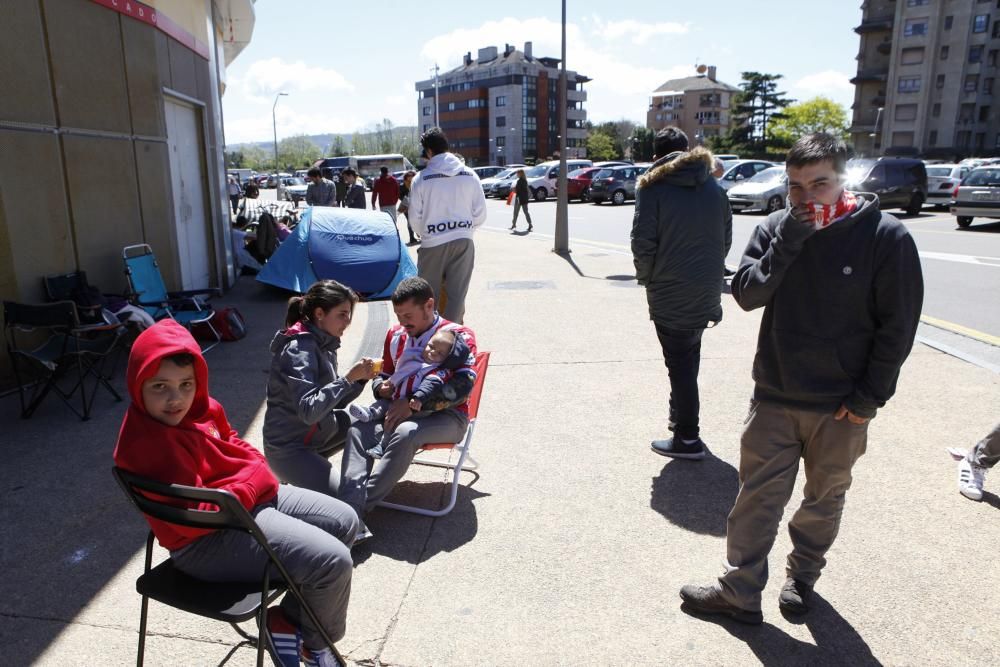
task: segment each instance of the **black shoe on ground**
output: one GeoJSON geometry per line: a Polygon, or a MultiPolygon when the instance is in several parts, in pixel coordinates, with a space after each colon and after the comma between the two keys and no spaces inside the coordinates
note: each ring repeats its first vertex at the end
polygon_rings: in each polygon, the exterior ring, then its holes
{"type": "Polygon", "coordinates": [[[676,436],[663,440],[656,440],[651,443],[651,449],[655,452],[661,455],[674,458],[694,460],[700,460],[705,458],[706,452],[705,443],[699,438],[694,441],[689,443],[676,436]]]}
{"type": "Polygon", "coordinates": [[[803,614],[809,611],[811,605],[809,605],[813,592],[813,586],[788,576],[779,595],[779,608],[783,611],[790,614],[803,614]]]}
{"type": "Polygon", "coordinates": [[[680,596],[683,602],[682,610],[699,614],[726,616],[744,624],[758,625],[763,622],[762,612],[747,610],[736,606],[723,599],[719,590],[714,586],[704,586],[684,585],[680,591],[680,596]]]}

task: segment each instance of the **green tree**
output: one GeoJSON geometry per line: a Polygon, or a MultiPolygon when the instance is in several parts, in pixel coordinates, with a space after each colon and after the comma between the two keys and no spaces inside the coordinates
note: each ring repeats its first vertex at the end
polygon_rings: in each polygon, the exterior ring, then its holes
{"type": "Polygon", "coordinates": [[[343,156],[347,154],[348,148],[343,136],[341,135],[334,135],[333,139],[327,151],[326,155],[333,157],[336,156],[343,156]]]}
{"type": "Polygon", "coordinates": [[[849,136],[849,126],[847,113],[843,106],[826,97],[818,96],[809,100],[788,106],[779,118],[775,119],[770,128],[771,135],[777,140],[790,146],[801,136],[817,132],[826,132],[847,140],[849,136]]]}
{"type": "Polygon", "coordinates": [[[281,140],[278,144],[278,164],[300,168],[309,167],[322,156],[320,148],[307,135],[294,135],[281,140]]]}
{"type": "Polygon", "coordinates": [[[237,168],[235,169],[245,168],[245,159],[243,151],[239,149],[224,152],[224,162],[227,168],[237,168]]]}
{"type": "Polygon", "coordinates": [[[782,119],[782,111],[794,101],[785,97],[786,93],[778,90],[778,83],[784,76],[779,74],[769,74],[750,71],[741,73],[742,80],[740,84],[741,91],[733,96],[732,109],[736,123],[736,127],[727,138],[711,142],[710,145],[722,145],[729,144],[728,148],[741,154],[767,155],[769,147],[771,121],[782,119]]]}
{"type": "Polygon", "coordinates": [[[649,128],[642,126],[636,126],[629,138],[630,156],[633,161],[651,161],[654,157],[654,147],[655,131],[649,128]]]}
{"type": "Polygon", "coordinates": [[[617,156],[612,138],[602,132],[596,131],[587,138],[587,154],[589,159],[596,161],[610,160],[617,156]]]}
{"type": "Polygon", "coordinates": [[[243,167],[253,169],[259,171],[265,171],[273,168],[273,151],[268,152],[259,146],[254,144],[250,144],[244,146],[241,150],[244,162],[243,167]]]}

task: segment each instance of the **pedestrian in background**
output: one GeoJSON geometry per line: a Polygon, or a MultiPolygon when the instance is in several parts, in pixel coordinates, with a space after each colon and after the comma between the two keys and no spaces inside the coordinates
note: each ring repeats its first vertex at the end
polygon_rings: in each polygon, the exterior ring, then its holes
{"type": "Polygon", "coordinates": [[[673,431],[673,437],[651,442],[653,451],[664,456],[687,459],[703,459],[706,447],[700,437],[699,419],[700,407],[698,380],[702,336],[705,329],[722,320],[721,291],[724,263],[732,238],[732,215],[726,194],[712,176],[714,162],[712,154],[704,148],[697,147],[688,152],[688,138],[680,128],[670,126],[659,131],[654,140],[655,162],[637,183],[631,243],[637,280],[646,290],[649,313],[661,345],[670,384],[668,429],[673,431]]]}
{"type": "Polygon", "coordinates": [[[354,169],[349,167],[345,169],[341,172],[341,178],[345,180],[345,196],[342,206],[352,208],[366,209],[365,194],[365,189],[363,185],[357,182],[358,174],[354,169]]]}
{"type": "Polygon", "coordinates": [[[517,220],[521,208],[523,208],[526,219],[528,223],[528,232],[531,232],[533,228],[528,206],[530,194],[525,173],[523,169],[518,169],[517,174],[517,179],[514,191],[515,192],[513,218],[510,230],[516,229],[517,220]]]}
{"type": "Polygon", "coordinates": [[[234,215],[238,212],[242,189],[234,176],[229,176],[228,179],[227,189],[229,198],[231,204],[232,212],[234,215]]]}
{"type": "Polygon", "coordinates": [[[333,176],[336,189],[336,206],[343,207],[347,192],[346,181],[341,173],[339,173],[333,176]]]}
{"type": "Polygon", "coordinates": [[[334,183],[327,179],[323,178],[320,168],[312,167],[307,173],[307,177],[311,181],[307,188],[305,200],[308,206],[324,206],[331,207],[336,205],[336,187],[334,183]]]}
{"type": "Polygon", "coordinates": [[[392,218],[394,225],[397,220],[397,213],[396,208],[399,202],[400,190],[399,185],[395,178],[390,175],[387,167],[384,166],[380,168],[380,177],[373,183],[371,199],[372,208],[380,210],[388,214],[392,218]]]}
{"type": "Polygon", "coordinates": [[[426,168],[413,179],[410,195],[409,217],[423,242],[418,252],[418,274],[429,283],[435,295],[444,295],[441,315],[447,320],[460,324],[464,323],[465,300],[474,266],[475,250],[473,239],[474,230],[486,221],[485,198],[479,178],[462,160],[450,152],[447,138],[441,128],[433,127],[421,135],[420,140],[424,155],[428,160],[426,168]]]}
{"type": "Polygon", "coordinates": [[[993,428],[991,432],[971,450],[967,452],[963,450],[951,448],[947,451],[958,461],[959,490],[962,495],[973,500],[980,501],[983,497],[983,490],[986,472],[1000,461],[1000,421],[993,428]]]}
{"type": "Polygon", "coordinates": [[[404,174],[403,182],[399,189],[400,203],[398,209],[398,213],[406,217],[409,239],[408,244],[413,245],[419,243],[420,239],[415,235],[408,212],[410,200],[409,196],[413,178],[417,173],[411,170],[404,174]]]}
{"type": "Polygon", "coordinates": [[[711,586],[684,586],[679,593],[688,611],[724,615],[748,624],[762,623],[761,595],[768,578],[768,559],[785,507],[793,493],[800,460],[805,470],[804,499],[788,524],[792,545],[778,602],[783,613],[800,614],[809,611],[814,586],[827,562],[825,556],[837,536],[854,464],[866,452],[868,423],[894,394],[901,366],[911,350],[919,322],[923,293],[920,259],[912,235],[895,217],[881,212],[876,196],[846,192],[843,186],[848,150],[842,139],[819,132],[798,139],[786,156],[790,208],[771,214],[752,234],[732,283],[732,295],[744,311],[764,307],[753,370],[755,385],[741,440],[738,495],[727,522],[725,573],[711,586]]]}

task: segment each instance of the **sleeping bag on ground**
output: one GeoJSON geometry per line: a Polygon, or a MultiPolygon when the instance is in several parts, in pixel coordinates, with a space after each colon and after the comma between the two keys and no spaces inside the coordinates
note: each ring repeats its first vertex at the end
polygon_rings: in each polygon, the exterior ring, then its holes
{"type": "Polygon", "coordinates": [[[304,294],[316,280],[332,279],[348,286],[367,299],[388,298],[400,280],[416,274],[416,268],[390,217],[385,212],[331,207],[312,207],[304,212],[294,231],[276,250],[257,277],[258,281],[304,294]]]}

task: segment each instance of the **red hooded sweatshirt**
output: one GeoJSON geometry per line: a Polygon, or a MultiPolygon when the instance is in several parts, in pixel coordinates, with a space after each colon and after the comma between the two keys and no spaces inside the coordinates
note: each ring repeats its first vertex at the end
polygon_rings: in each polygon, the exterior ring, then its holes
{"type": "MultiPolygon", "coordinates": [[[[248,510],[277,496],[278,483],[260,452],[239,437],[229,424],[222,406],[208,395],[208,369],[199,347],[188,331],[172,320],[162,320],[142,333],[135,341],[128,361],[127,384],[132,401],[123,421],[114,453],[115,465],[131,472],[160,482],[226,490],[234,494],[248,510]],[[142,400],[142,383],[156,373],[163,357],[179,353],[193,354],[196,391],[191,408],[179,426],[169,426],[147,415],[142,400]]],[[[168,524],[147,516],[147,520],[160,545],[169,550],[176,550],[213,531],[168,524]]],[[[204,503],[198,509],[215,510],[215,505],[204,503]]]]}

